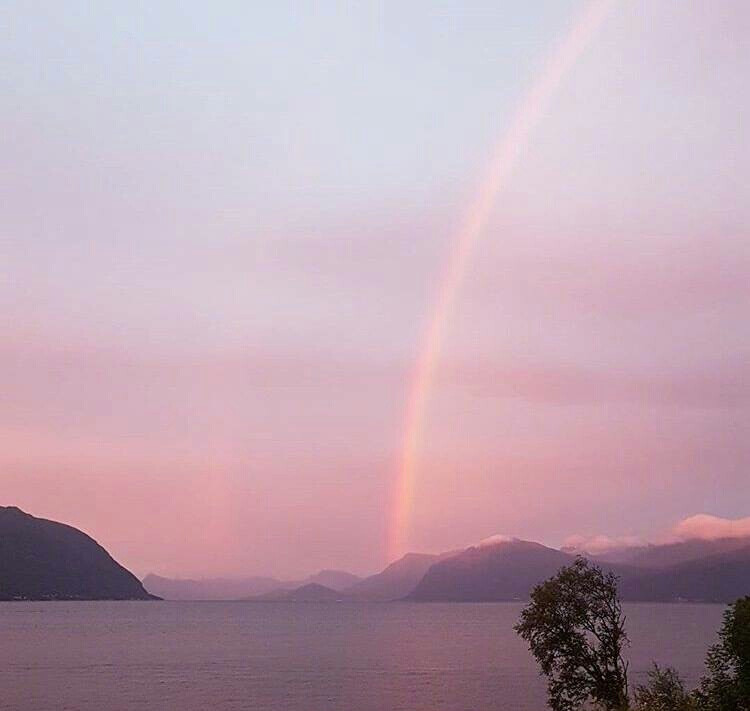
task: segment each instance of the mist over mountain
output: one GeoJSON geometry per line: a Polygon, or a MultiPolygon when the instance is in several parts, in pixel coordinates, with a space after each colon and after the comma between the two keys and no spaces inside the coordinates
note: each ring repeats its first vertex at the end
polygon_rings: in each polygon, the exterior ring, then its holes
{"type": "Polygon", "coordinates": [[[401,599],[408,595],[420,581],[433,564],[453,553],[433,554],[408,553],[398,560],[390,564],[381,572],[371,576],[345,590],[353,599],[380,601],[385,601],[401,599]]]}
{"type": "MultiPolygon", "coordinates": [[[[255,577],[237,580],[212,579],[199,581],[167,579],[152,575],[143,580],[147,590],[168,599],[181,600],[215,600],[260,599],[293,601],[297,599],[372,601],[410,600],[415,601],[506,601],[527,599],[533,587],[573,561],[580,551],[569,549],[560,550],[529,541],[495,536],[477,546],[438,554],[408,553],[378,573],[363,579],[343,571],[324,570],[301,581],[280,581],[273,578],[255,577]]],[[[626,601],[662,601],[685,600],[719,602],[729,601],[750,591],[750,538],[721,538],[714,540],[695,539],[674,543],[622,547],[597,555],[583,554],[620,578],[621,598],[626,601]]]]}
{"type": "Polygon", "coordinates": [[[168,578],[153,574],[147,575],[143,580],[143,585],[149,592],[168,600],[199,601],[247,599],[284,590],[292,590],[311,583],[317,584],[334,590],[342,590],[360,581],[360,577],[345,571],[325,569],[302,580],[291,581],[262,576],[251,576],[240,578],[220,578],[190,579],[168,578]]]}
{"type": "Polygon", "coordinates": [[[302,584],[314,583],[331,589],[335,591],[345,590],[358,583],[363,579],[358,576],[345,571],[326,569],[308,577],[302,584]]]}
{"type": "Polygon", "coordinates": [[[194,601],[233,600],[259,595],[273,591],[285,586],[284,582],[270,577],[254,576],[236,579],[224,578],[194,579],[172,579],[149,573],[143,580],[144,587],[151,593],[168,600],[194,601]]]}
{"type": "Polygon", "coordinates": [[[646,568],[658,568],[676,565],[718,553],[734,551],[745,547],[750,546],[750,537],[738,537],[734,538],[721,538],[712,540],[700,539],[693,539],[671,543],[661,544],[649,544],[641,546],[621,547],[591,557],[602,562],[615,563],[623,563],[646,568]]]}
{"type": "Polygon", "coordinates": [[[0,507],[0,600],[147,600],[153,598],[134,575],[112,558],[107,551],[93,539],[81,531],[68,525],[35,517],[13,506],[0,507]]]}
{"type": "Polygon", "coordinates": [[[455,552],[440,554],[409,553],[389,565],[382,571],[366,578],[361,578],[345,571],[326,569],[299,581],[284,581],[269,577],[256,576],[236,579],[212,578],[194,580],[186,579],[173,579],[150,574],[145,577],[143,582],[147,590],[168,600],[233,600],[263,598],[290,599],[281,593],[294,591],[310,584],[316,584],[337,592],[344,592],[349,599],[364,601],[385,601],[401,599],[411,592],[433,563],[438,562],[455,552]]]}

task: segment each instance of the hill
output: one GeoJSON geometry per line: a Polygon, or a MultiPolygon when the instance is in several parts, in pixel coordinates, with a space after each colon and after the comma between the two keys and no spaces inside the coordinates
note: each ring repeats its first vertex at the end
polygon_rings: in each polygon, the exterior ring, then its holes
{"type": "MultiPolygon", "coordinates": [[[[643,547],[625,558],[629,565],[594,559],[604,570],[615,573],[619,578],[620,597],[624,601],[642,601],[663,602],[674,601],[729,602],[750,592],[750,545],[740,539],[713,541],[689,541],[679,544],[643,547]],[[669,566],[660,563],[672,560],[680,561],[669,566]]],[[[534,586],[553,575],[563,566],[575,560],[573,554],[526,541],[514,540],[483,546],[473,547],[431,566],[408,599],[419,601],[496,601],[525,600],[534,586]]]]}
{"type": "Polygon", "coordinates": [[[344,591],[353,599],[375,601],[385,601],[401,599],[408,595],[420,581],[431,566],[449,554],[436,555],[428,554],[409,553],[388,566],[383,571],[364,579],[344,591]]]}
{"type": "Polygon", "coordinates": [[[563,566],[571,562],[573,557],[560,551],[533,542],[515,540],[488,545],[473,547],[432,565],[407,599],[418,601],[507,601],[527,598],[533,586],[554,574],[563,566]]]}
{"type": "Polygon", "coordinates": [[[0,600],[141,600],[154,599],[135,576],[114,560],[103,547],[86,534],[68,525],[35,517],[12,506],[0,508],[0,600]]]}
{"type": "Polygon", "coordinates": [[[300,584],[315,583],[331,589],[340,591],[349,588],[362,580],[360,577],[345,571],[325,569],[309,577],[300,584]]]}
{"type": "Polygon", "coordinates": [[[234,579],[224,578],[197,579],[173,579],[150,574],[143,579],[143,585],[149,592],[167,600],[192,601],[204,601],[235,600],[270,592],[284,586],[283,582],[273,578],[260,576],[234,579]]]}
{"type": "Polygon", "coordinates": [[[322,570],[305,579],[296,581],[284,581],[272,577],[256,576],[236,578],[176,579],[150,574],[143,579],[143,586],[150,592],[168,600],[199,601],[239,600],[253,598],[282,590],[292,590],[310,583],[315,583],[334,590],[342,590],[360,581],[359,577],[348,572],[336,570],[322,570]]]}
{"type": "Polygon", "coordinates": [[[724,551],[671,566],[656,571],[652,570],[633,577],[625,577],[621,582],[620,588],[622,599],[636,601],[668,601],[683,600],[726,603],[746,595],[750,592],[750,545],[739,549],[724,551]]]}
{"type": "Polygon", "coordinates": [[[339,602],[347,597],[342,593],[317,583],[308,583],[300,587],[290,590],[279,590],[249,599],[249,601],[264,602],[339,602]]]}
{"type": "Polygon", "coordinates": [[[650,544],[642,546],[622,547],[593,557],[600,561],[610,563],[623,563],[643,568],[664,568],[696,560],[713,555],[735,551],[750,546],[750,538],[720,538],[711,540],[695,539],[663,544],[650,544]]]}

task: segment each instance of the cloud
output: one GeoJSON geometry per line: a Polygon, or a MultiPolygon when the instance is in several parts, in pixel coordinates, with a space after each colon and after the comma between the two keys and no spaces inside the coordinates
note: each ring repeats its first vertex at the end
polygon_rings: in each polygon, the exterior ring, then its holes
{"type": "Polygon", "coordinates": [[[588,240],[564,235],[558,226],[556,236],[557,249],[548,248],[551,233],[540,232],[537,236],[512,233],[512,239],[486,245],[482,260],[474,269],[470,297],[484,304],[512,304],[514,310],[542,309],[566,314],[599,313],[617,320],[635,318],[648,320],[670,314],[684,316],[687,308],[695,315],[703,309],[731,309],[748,297],[750,290],[746,276],[750,261],[750,249],[732,232],[716,236],[717,244],[705,234],[631,234],[605,240],[588,240]]]}
{"type": "Polygon", "coordinates": [[[707,408],[725,409],[746,407],[750,402],[750,371],[745,363],[727,363],[720,371],[704,369],[700,370],[649,372],[644,373],[628,372],[614,368],[603,370],[559,364],[497,363],[477,358],[470,362],[448,364],[445,369],[446,381],[482,396],[519,399],[535,402],[553,402],[567,404],[584,404],[610,402],[653,405],[666,407],[707,408]]]}
{"type": "Polygon", "coordinates": [[[750,517],[734,519],[723,518],[703,513],[686,518],[676,524],[672,531],[674,537],[680,540],[698,539],[709,540],[724,538],[735,538],[750,537],[750,517]]]}
{"type": "MultiPolygon", "coordinates": [[[[750,537],[750,516],[736,519],[729,519],[702,513],[684,518],[664,534],[658,536],[649,543],[671,543],[697,539],[706,540],[713,540],[725,538],[741,538],[750,537]]],[[[613,537],[603,534],[587,536],[575,534],[566,538],[563,544],[563,549],[573,552],[589,553],[595,555],[622,548],[646,545],[646,540],[635,536],[617,536],[613,537]]]]}
{"type": "Polygon", "coordinates": [[[519,539],[515,537],[503,534],[495,534],[480,541],[478,545],[481,548],[495,545],[503,543],[509,543],[519,539]]]}
{"type": "Polygon", "coordinates": [[[616,549],[641,545],[642,543],[641,539],[636,536],[630,536],[612,537],[600,534],[588,537],[576,534],[566,538],[563,545],[563,549],[594,554],[601,554],[616,549]]]}

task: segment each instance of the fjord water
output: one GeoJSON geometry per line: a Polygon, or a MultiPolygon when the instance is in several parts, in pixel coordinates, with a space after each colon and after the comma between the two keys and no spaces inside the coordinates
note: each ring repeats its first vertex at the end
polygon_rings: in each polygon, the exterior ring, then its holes
{"type": "MultiPolygon", "coordinates": [[[[523,606],[519,603],[477,604],[378,604],[122,602],[1,603],[0,607],[0,709],[74,709],[104,711],[154,708],[187,711],[251,709],[262,711],[457,711],[498,710],[541,711],[544,707],[544,684],[526,647],[511,630],[523,606]]],[[[675,666],[692,685],[701,674],[703,657],[720,624],[723,607],[714,605],[627,604],[632,681],[641,681],[652,660],[675,666]]]]}

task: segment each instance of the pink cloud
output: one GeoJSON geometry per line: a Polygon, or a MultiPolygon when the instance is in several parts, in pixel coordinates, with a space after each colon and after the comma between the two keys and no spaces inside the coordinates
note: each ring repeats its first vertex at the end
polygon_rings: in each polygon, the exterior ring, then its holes
{"type": "Polygon", "coordinates": [[[568,365],[532,363],[499,363],[475,359],[470,362],[448,364],[445,369],[446,381],[480,395],[540,402],[579,403],[613,402],[646,404],[669,407],[728,408],[745,407],[750,401],[750,391],[747,365],[738,362],[725,364],[720,372],[708,369],[696,370],[663,369],[659,372],[640,372],[611,368],[606,370],[568,365]]]}
{"type": "MultiPolygon", "coordinates": [[[[696,539],[711,540],[726,538],[741,538],[750,537],[750,517],[731,519],[719,517],[704,513],[690,516],[681,520],[668,532],[655,538],[651,543],[671,543],[696,539]]],[[[564,539],[563,548],[576,552],[584,552],[596,555],[620,548],[645,545],[645,539],[635,536],[610,536],[603,534],[598,534],[587,536],[575,534],[564,539]]]]}
{"type": "Polygon", "coordinates": [[[723,538],[735,538],[750,537],[750,517],[734,519],[723,518],[704,513],[695,515],[681,520],[672,530],[673,535],[680,540],[698,539],[711,540],[723,538]]]}
{"type": "Polygon", "coordinates": [[[512,536],[504,534],[495,534],[480,541],[478,545],[479,548],[491,546],[503,543],[508,543],[518,539],[512,536]]]}
{"type": "Polygon", "coordinates": [[[576,534],[568,537],[564,540],[563,548],[578,552],[584,552],[592,554],[601,554],[614,549],[641,545],[641,539],[636,536],[630,536],[612,537],[605,535],[584,536],[576,534]]]}

